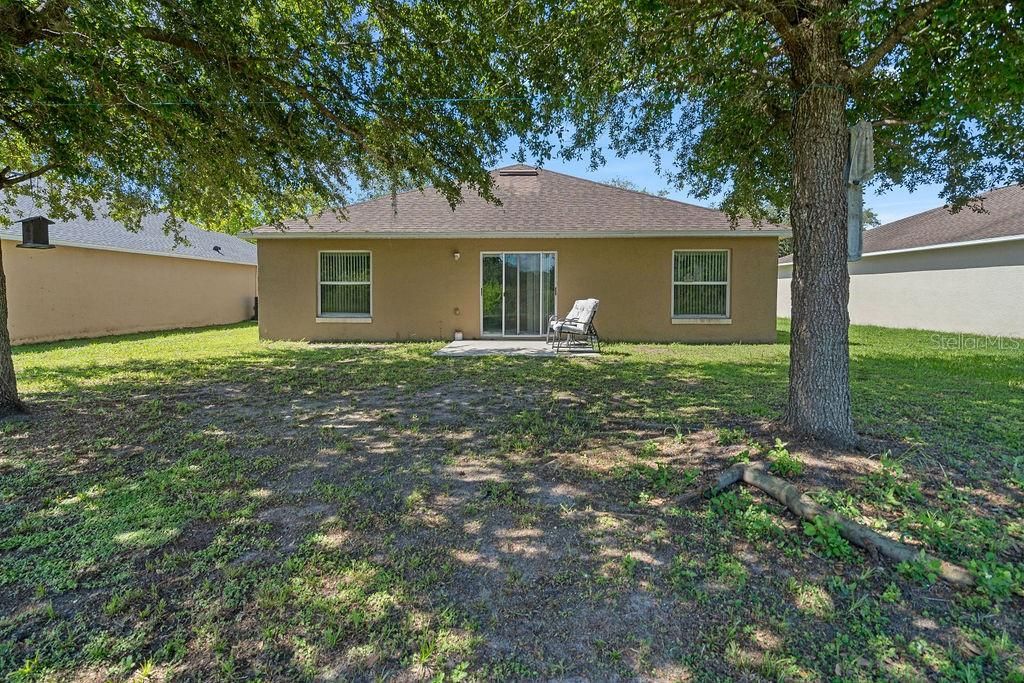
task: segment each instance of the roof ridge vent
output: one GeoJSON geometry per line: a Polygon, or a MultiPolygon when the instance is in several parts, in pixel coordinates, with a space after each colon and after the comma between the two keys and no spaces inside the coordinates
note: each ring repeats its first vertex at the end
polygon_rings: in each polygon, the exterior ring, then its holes
{"type": "Polygon", "coordinates": [[[539,172],[535,169],[508,169],[498,171],[499,176],[537,176],[539,172]]]}

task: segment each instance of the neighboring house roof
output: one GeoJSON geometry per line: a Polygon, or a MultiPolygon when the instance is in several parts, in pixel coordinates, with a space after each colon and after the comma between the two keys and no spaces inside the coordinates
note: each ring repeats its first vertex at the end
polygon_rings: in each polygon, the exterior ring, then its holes
{"type": "MultiPolygon", "coordinates": [[[[955,213],[950,213],[948,205],[922,212],[864,232],[863,252],[865,256],[882,253],[962,246],[973,243],[1014,239],[1024,239],[1024,186],[1016,185],[993,190],[981,196],[983,212],[966,207],[955,213]]],[[[780,264],[792,263],[792,256],[780,258],[780,264]]]]}
{"type": "MultiPolygon", "coordinates": [[[[181,233],[187,243],[176,243],[174,234],[165,234],[163,227],[167,214],[156,214],[143,217],[141,231],[131,233],[123,224],[108,217],[106,205],[100,204],[95,207],[95,218],[89,221],[79,214],[71,221],[55,220],[49,228],[50,242],[57,245],[183,258],[252,265],[256,265],[256,247],[249,242],[228,234],[205,231],[191,224],[183,223],[181,233]]],[[[22,229],[18,221],[32,216],[47,215],[46,207],[38,207],[30,198],[18,197],[16,204],[7,214],[14,224],[0,228],[0,239],[21,241],[22,229]]]]}
{"type": "Polygon", "coordinates": [[[758,226],[742,218],[734,226],[726,214],[720,211],[524,165],[514,165],[492,171],[495,182],[494,194],[502,201],[500,206],[486,201],[470,188],[463,191],[463,201],[453,210],[444,196],[435,189],[415,190],[365,201],[346,207],[343,216],[333,211],[285,223],[283,227],[263,226],[248,233],[257,238],[290,237],[395,237],[474,236],[478,237],[641,236],[689,234],[716,235],[758,234],[763,235],[787,235],[789,230],[783,226],[768,224],[758,226]]]}

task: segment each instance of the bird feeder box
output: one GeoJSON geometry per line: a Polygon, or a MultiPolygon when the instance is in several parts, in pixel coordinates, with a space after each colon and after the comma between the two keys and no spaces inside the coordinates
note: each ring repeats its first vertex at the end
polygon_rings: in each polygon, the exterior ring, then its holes
{"type": "Polygon", "coordinates": [[[55,248],[49,241],[48,227],[54,222],[46,218],[41,216],[22,219],[22,242],[15,246],[22,248],[45,249],[55,248]]]}

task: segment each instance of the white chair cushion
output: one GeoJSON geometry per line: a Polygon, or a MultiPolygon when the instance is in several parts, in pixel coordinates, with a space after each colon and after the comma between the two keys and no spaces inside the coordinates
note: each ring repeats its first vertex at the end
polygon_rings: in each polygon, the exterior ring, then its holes
{"type": "Polygon", "coordinates": [[[549,326],[551,330],[558,332],[569,332],[579,334],[586,334],[599,305],[599,300],[591,298],[592,299],[576,300],[564,320],[552,320],[549,326]]]}
{"type": "Polygon", "coordinates": [[[568,313],[565,317],[565,319],[579,319],[583,313],[584,304],[584,300],[578,300],[574,302],[572,307],[568,313]]]}
{"type": "Polygon", "coordinates": [[[574,307],[575,309],[577,305],[580,305],[580,309],[578,315],[568,317],[577,319],[586,324],[589,324],[598,310],[599,300],[591,298],[575,302],[574,307]]]}
{"type": "Polygon", "coordinates": [[[559,332],[572,332],[581,334],[585,334],[587,331],[587,325],[576,322],[557,322],[552,324],[552,329],[559,332]]]}

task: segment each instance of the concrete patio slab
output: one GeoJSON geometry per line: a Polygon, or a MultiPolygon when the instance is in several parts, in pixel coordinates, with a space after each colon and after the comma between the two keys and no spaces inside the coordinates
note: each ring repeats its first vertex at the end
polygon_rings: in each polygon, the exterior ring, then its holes
{"type": "Polygon", "coordinates": [[[473,340],[453,341],[435,353],[434,356],[451,357],[465,357],[498,355],[505,356],[523,356],[542,357],[567,356],[582,356],[595,357],[600,355],[590,347],[574,346],[567,348],[563,346],[562,350],[556,354],[553,346],[542,340],[473,340]]]}

